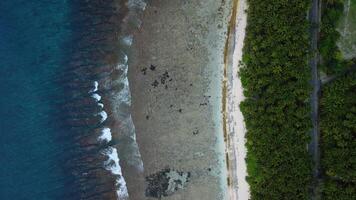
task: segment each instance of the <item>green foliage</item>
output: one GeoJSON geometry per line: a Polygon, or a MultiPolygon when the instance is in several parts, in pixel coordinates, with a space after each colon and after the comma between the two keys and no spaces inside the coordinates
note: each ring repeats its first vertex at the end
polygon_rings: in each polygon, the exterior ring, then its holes
{"type": "Polygon", "coordinates": [[[340,33],[336,29],[337,25],[343,14],[344,4],[344,0],[330,0],[325,2],[322,7],[322,12],[321,29],[319,50],[322,60],[322,65],[320,66],[322,70],[326,72],[326,74],[333,74],[343,72],[347,68],[354,64],[354,61],[348,61],[344,60],[342,54],[337,45],[337,41],[338,41],[340,37],[340,33]]]}
{"type": "Polygon", "coordinates": [[[352,184],[355,186],[356,180],[356,109],[356,73],[352,73],[344,76],[324,88],[321,101],[320,125],[321,131],[321,142],[322,158],[321,156],[322,165],[326,179],[328,179],[324,191],[324,195],[326,199],[344,199],[350,200],[353,198],[345,198],[352,193],[354,198],[356,195],[356,190],[347,190],[352,184]],[[334,191],[332,187],[336,187],[340,191],[334,191]],[[349,191],[348,193],[341,192],[346,190],[349,191]],[[332,179],[336,179],[338,181],[330,180],[332,179]]]}
{"type": "Polygon", "coordinates": [[[348,60],[344,60],[336,43],[340,38],[340,34],[336,31],[336,26],[343,13],[343,0],[339,0],[332,3],[325,3],[323,7],[324,12],[322,16],[321,39],[320,52],[323,59],[322,68],[326,71],[328,75],[332,74],[337,75],[346,72],[335,81],[323,87],[320,105],[321,157],[321,164],[323,172],[324,183],[322,189],[322,198],[328,200],[351,200],[356,199],[356,142],[355,138],[356,134],[356,74],[352,71],[346,71],[352,67],[355,67],[355,59],[348,60]]]}
{"type": "Polygon", "coordinates": [[[312,89],[309,84],[310,76],[310,71],[308,63],[309,33],[307,15],[310,1],[304,0],[276,0],[272,1],[258,0],[249,0],[248,20],[243,59],[245,66],[241,69],[240,74],[246,99],[240,106],[245,118],[247,131],[246,135],[248,152],[247,161],[249,177],[247,179],[250,185],[252,199],[260,200],[301,200],[309,198],[309,189],[311,181],[311,162],[307,149],[307,145],[310,141],[309,134],[311,126],[309,97],[312,89]]]}
{"type": "Polygon", "coordinates": [[[323,199],[328,200],[355,200],[356,198],[356,186],[355,182],[351,182],[347,183],[335,180],[328,179],[324,182],[323,191],[323,199]]]}

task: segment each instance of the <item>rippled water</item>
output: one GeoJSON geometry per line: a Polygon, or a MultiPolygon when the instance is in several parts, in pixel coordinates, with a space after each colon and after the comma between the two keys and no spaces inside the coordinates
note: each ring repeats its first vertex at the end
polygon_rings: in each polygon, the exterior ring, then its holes
{"type": "Polygon", "coordinates": [[[0,5],[0,89],[2,96],[0,100],[0,151],[2,155],[0,159],[0,199],[126,199],[130,192],[126,188],[125,176],[130,176],[119,166],[123,162],[127,166],[136,168],[139,174],[144,170],[138,147],[135,140],[135,130],[129,111],[131,99],[127,77],[128,59],[127,53],[133,40],[131,32],[141,24],[138,18],[145,5],[142,1],[101,0],[83,1],[71,1],[35,0],[31,1],[13,0],[1,0],[0,5]]]}

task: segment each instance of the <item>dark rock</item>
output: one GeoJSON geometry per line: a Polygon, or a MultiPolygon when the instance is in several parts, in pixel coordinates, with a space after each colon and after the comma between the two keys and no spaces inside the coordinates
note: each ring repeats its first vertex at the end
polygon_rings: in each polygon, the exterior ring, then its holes
{"type": "Polygon", "coordinates": [[[195,130],[194,132],[193,130],[193,135],[197,135],[199,132],[199,130],[195,130]]]}
{"type": "Polygon", "coordinates": [[[150,66],[150,70],[154,71],[156,68],[157,67],[151,64],[150,66]]]}
{"type": "Polygon", "coordinates": [[[147,68],[146,67],[141,70],[141,72],[144,74],[142,75],[146,75],[147,71],[147,68]]]}
{"type": "Polygon", "coordinates": [[[190,176],[190,172],[184,172],[175,170],[168,168],[166,168],[154,174],[152,174],[146,177],[147,186],[145,191],[145,195],[148,197],[152,197],[160,199],[164,196],[168,196],[174,194],[177,190],[182,189],[185,187],[185,186],[189,181],[190,176]]]}
{"type": "Polygon", "coordinates": [[[156,79],[152,84],[152,85],[155,89],[159,84],[159,83],[156,79]]]}
{"type": "Polygon", "coordinates": [[[167,79],[170,77],[168,73],[168,71],[164,71],[166,72],[164,73],[160,76],[161,84],[165,84],[167,79]]]}

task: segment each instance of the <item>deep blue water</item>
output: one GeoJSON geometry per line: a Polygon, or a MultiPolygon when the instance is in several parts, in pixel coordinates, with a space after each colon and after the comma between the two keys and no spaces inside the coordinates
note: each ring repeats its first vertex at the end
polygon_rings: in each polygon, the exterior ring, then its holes
{"type": "Polygon", "coordinates": [[[142,173],[143,168],[137,145],[134,139],[134,127],[127,109],[130,104],[128,100],[127,61],[126,51],[130,45],[122,43],[123,39],[130,35],[130,30],[136,28],[137,17],[133,13],[141,7],[129,7],[126,1],[108,0],[73,1],[67,0],[0,0],[0,180],[0,200],[89,199],[124,199],[128,196],[124,175],[134,167],[138,169],[136,173],[142,173]],[[113,130],[117,135],[106,140],[99,139],[106,130],[113,130]],[[123,170],[124,176],[120,168],[120,163],[125,163],[123,170]],[[120,104],[119,110],[112,108],[120,104]],[[130,16],[128,20],[122,21],[126,16],[130,16]],[[122,129],[118,131],[118,123],[122,129]]]}
{"type": "Polygon", "coordinates": [[[57,199],[62,197],[69,189],[65,186],[70,180],[61,166],[60,161],[65,158],[65,151],[56,140],[56,136],[61,132],[53,121],[52,115],[55,111],[55,102],[60,96],[57,84],[53,81],[56,74],[62,70],[61,60],[64,54],[63,45],[69,36],[69,32],[66,27],[68,6],[65,0],[33,0],[29,1],[19,0],[0,0],[0,114],[1,118],[0,123],[0,199],[4,200],[11,199],[57,199]]]}
{"type": "MultiPolygon", "coordinates": [[[[96,70],[97,62],[104,63],[103,55],[97,55],[93,53],[96,48],[106,45],[115,49],[114,41],[103,44],[90,40],[101,41],[104,36],[111,34],[111,26],[107,25],[102,28],[95,27],[95,20],[101,19],[101,13],[95,17],[91,12],[101,10],[84,1],[48,0],[34,0],[30,1],[12,0],[1,0],[0,5],[0,92],[0,128],[0,200],[25,199],[33,200],[50,199],[109,199],[110,193],[115,194],[114,185],[115,179],[110,172],[104,169],[103,164],[105,158],[100,151],[108,146],[97,143],[98,132],[93,132],[103,125],[99,123],[100,119],[97,114],[100,108],[88,92],[93,86],[93,82],[101,72],[96,70]],[[86,138],[89,134],[94,138],[86,138]],[[96,34],[101,31],[106,34],[96,34]],[[109,194],[104,198],[105,193],[109,194]]],[[[99,0],[91,2],[95,4],[103,3],[99,0]]],[[[108,0],[105,8],[110,6],[110,0],[108,0]]],[[[112,14],[109,12],[106,17],[110,18],[112,14]]]]}

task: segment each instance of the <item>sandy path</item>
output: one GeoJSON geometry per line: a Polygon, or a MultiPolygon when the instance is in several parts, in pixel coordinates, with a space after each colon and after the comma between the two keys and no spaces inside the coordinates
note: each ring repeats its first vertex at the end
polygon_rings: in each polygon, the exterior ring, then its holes
{"type": "Polygon", "coordinates": [[[246,131],[243,116],[239,107],[240,102],[244,100],[243,91],[240,79],[238,76],[239,67],[239,63],[242,59],[242,52],[245,35],[245,29],[247,21],[247,15],[245,11],[247,8],[246,0],[239,0],[237,7],[235,35],[235,41],[232,62],[232,68],[228,70],[227,97],[227,121],[228,125],[227,125],[230,141],[229,153],[231,162],[230,165],[230,177],[232,177],[232,182],[236,184],[230,184],[230,199],[246,200],[250,198],[249,191],[249,186],[246,180],[247,172],[245,158],[246,157],[245,136],[246,131]]]}

